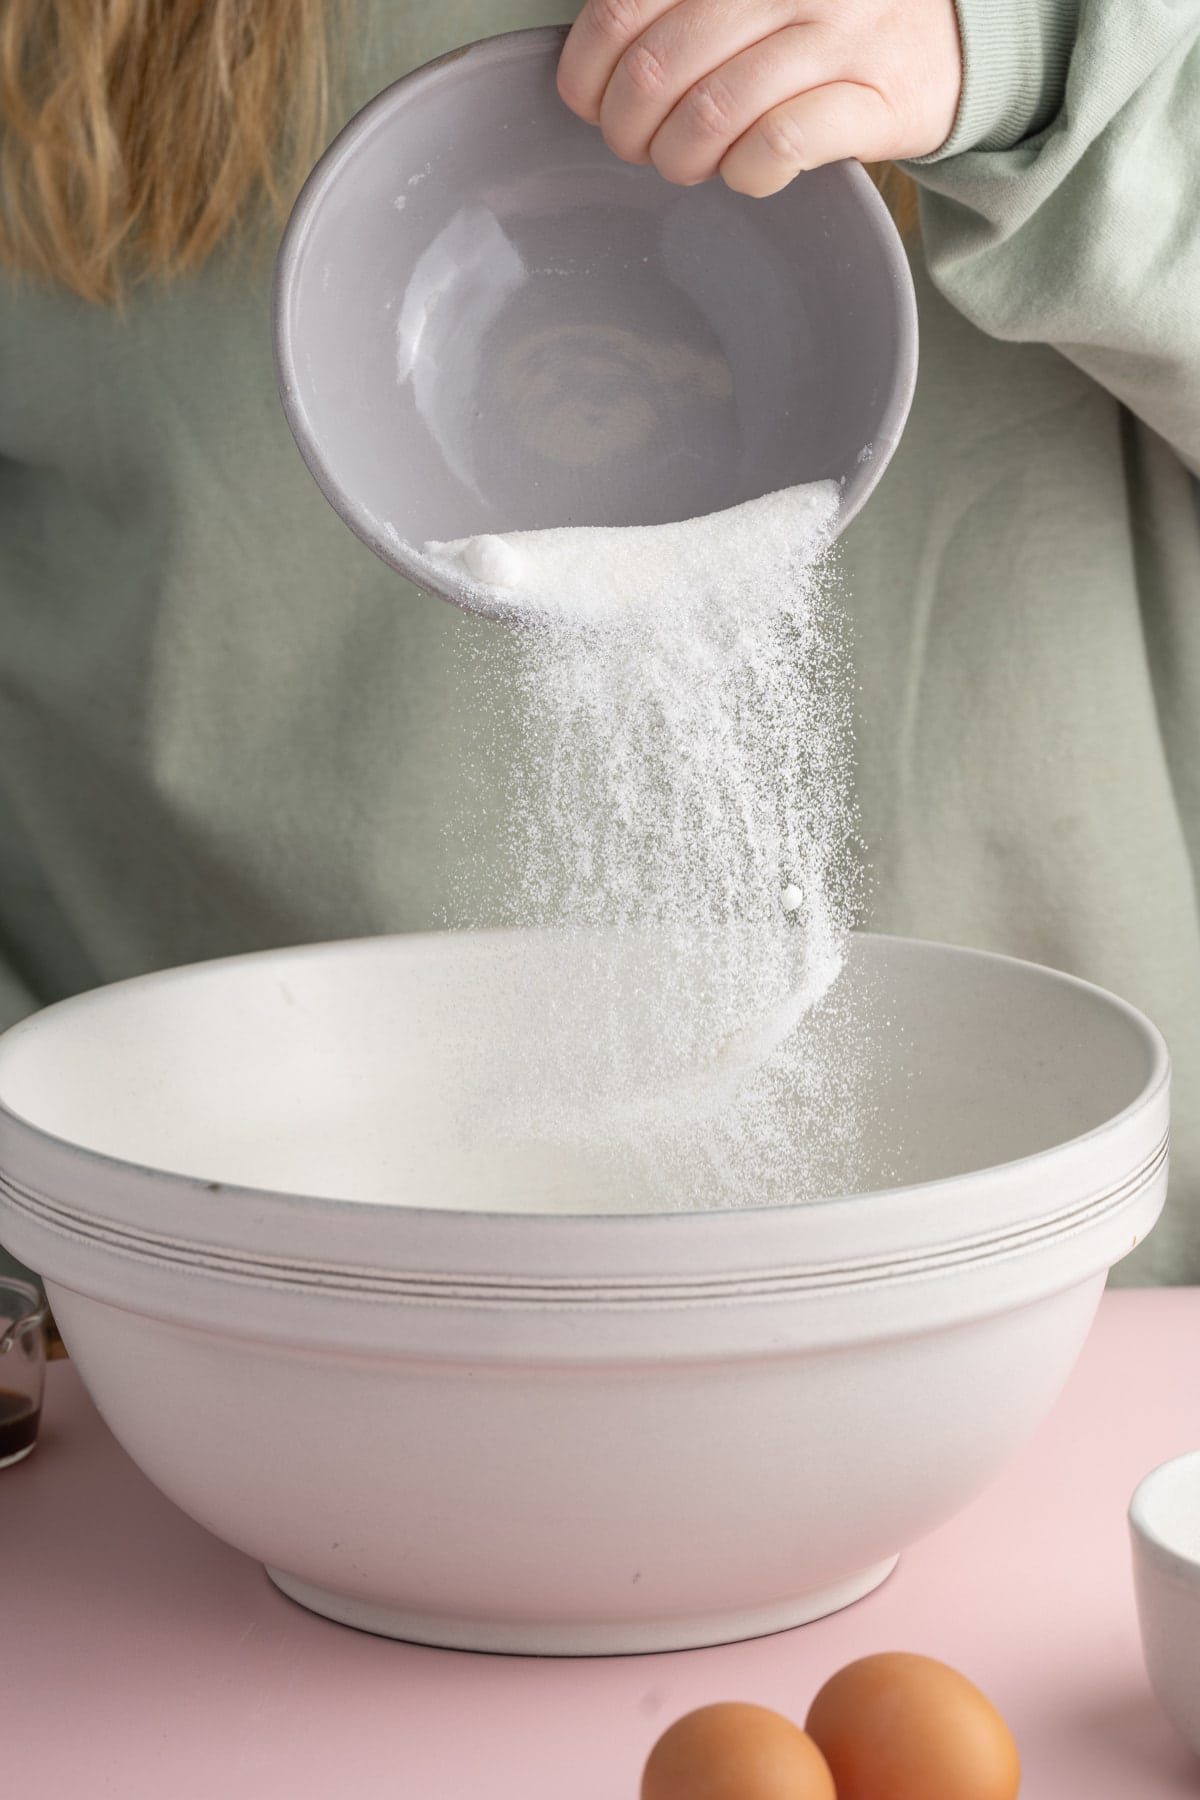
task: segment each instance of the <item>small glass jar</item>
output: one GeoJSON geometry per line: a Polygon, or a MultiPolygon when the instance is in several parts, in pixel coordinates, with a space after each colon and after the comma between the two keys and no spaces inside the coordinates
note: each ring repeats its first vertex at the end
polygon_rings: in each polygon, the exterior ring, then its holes
{"type": "Polygon", "coordinates": [[[46,1323],[48,1312],[45,1298],[32,1283],[3,1275],[0,1279],[0,1470],[26,1458],[36,1444],[43,1397],[46,1355],[46,1323]]]}

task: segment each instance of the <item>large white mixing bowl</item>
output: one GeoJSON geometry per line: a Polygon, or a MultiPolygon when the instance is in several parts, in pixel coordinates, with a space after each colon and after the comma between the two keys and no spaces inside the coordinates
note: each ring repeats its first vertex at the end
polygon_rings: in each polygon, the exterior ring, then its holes
{"type": "Polygon", "coordinates": [[[1051,1406],[1086,1336],[1108,1269],[1151,1228],[1165,1197],[1169,1060],[1156,1030],[1122,1002],[1066,976],[1013,961],[921,943],[859,939],[845,980],[868,1029],[863,1064],[866,1192],[799,1205],[708,1211],[547,1214],[564,1169],[470,1152],[472,1105],[497,1074],[486,1053],[498,1025],[543,1033],[547,1009],[512,988],[512,938],[442,936],[372,941],[272,953],[148,977],[50,1008],[0,1041],[0,1237],[45,1277],[58,1322],[99,1410],[145,1474],[195,1519],[264,1563],[282,1590],[332,1619],[438,1645],[544,1653],[638,1652],[729,1640],[809,1620],[861,1596],[885,1576],[902,1548],[956,1510],[990,1479],[1051,1406]]]}

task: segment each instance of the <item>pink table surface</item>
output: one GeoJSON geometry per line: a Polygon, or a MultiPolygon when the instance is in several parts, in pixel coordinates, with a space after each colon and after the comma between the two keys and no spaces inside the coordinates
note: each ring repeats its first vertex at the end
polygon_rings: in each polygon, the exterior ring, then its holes
{"type": "Polygon", "coordinates": [[[1131,1489],[1152,1465],[1200,1443],[1200,1290],[1110,1292],[1071,1384],[1031,1445],[969,1510],[909,1551],[883,1588],[837,1616],[758,1642],[648,1658],[548,1661],[443,1653],[362,1635],[310,1615],[274,1591],[257,1564],[213,1539],[150,1487],[107,1432],[68,1363],[51,1366],[43,1438],[30,1461],[0,1474],[0,1792],[16,1796],[26,1783],[56,1800],[116,1794],[123,1800],[329,1800],[636,1800],[641,1764],[656,1735],[681,1712],[719,1698],[751,1699],[801,1719],[825,1676],[858,1655],[896,1647],[945,1658],[975,1679],[1008,1716],[1024,1755],[1024,1800],[1146,1800],[1200,1794],[1200,1764],[1177,1741],[1156,1708],[1142,1671],[1124,1517],[1131,1489]]]}

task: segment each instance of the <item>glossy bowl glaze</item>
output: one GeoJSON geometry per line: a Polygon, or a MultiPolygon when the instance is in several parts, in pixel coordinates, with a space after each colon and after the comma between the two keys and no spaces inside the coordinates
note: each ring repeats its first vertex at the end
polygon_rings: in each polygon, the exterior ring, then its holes
{"type": "Polygon", "coordinates": [[[1108,1269],[1152,1227],[1165,1195],[1169,1072],[1163,1041],[1128,1005],[1067,976],[1010,960],[917,942],[859,938],[840,986],[863,1022],[864,1190],[788,1205],[638,1212],[636,1195],[608,1199],[534,1151],[506,1162],[471,1144],[472,1103],[508,1077],[494,1046],[550,1029],[537,984],[557,979],[555,939],[443,934],[280,951],[146,977],[53,1007],[0,1038],[0,1238],[46,1278],[59,1327],[104,1418],[145,1473],[196,1520],[264,1563],[281,1589],[332,1619],[433,1644],[548,1654],[674,1649],[770,1631],[830,1612],[878,1584],[903,1548],[970,1500],[1026,1438],[1054,1401],[1085,1339],[1108,1269]]]}
{"type": "Polygon", "coordinates": [[[716,182],[685,190],[617,159],[558,99],[554,75],[564,32],[552,27],[482,41],[404,77],[372,101],[330,146],[300,195],[279,254],[275,299],[276,370],[288,421],[310,470],[339,514],[382,559],[433,592],[447,589],[420,551],[427,541],[545,526],[656,524],[710,513],[797,483],[833,478],[843,483],[842,526],[856,514],[886,467],[909,413],[917,362],[916,311],[908,263],[887,209],[857,162],[807,173],[773,199],[751,201],[716,182]]]}

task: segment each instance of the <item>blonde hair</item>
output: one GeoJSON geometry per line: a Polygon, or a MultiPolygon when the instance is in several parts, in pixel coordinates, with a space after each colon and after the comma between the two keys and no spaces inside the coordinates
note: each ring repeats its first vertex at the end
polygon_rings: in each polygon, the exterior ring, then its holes
{"type": "Polygon", "coordinates": [[[868,171],[891,212],[901,235],[906,238],[915,234],[919,227],[919,189],[910,174],[893,164],[868,165],[868,171]]]}
{"type": "Polygon", "coordinates": [[[168,279],[199,268],[221,242],[255,213],[284,212],[324,133],[329,98],[328,0],[0,0],[0,261],[11,270],[49,278],[92,302],[117,302],[128,288],[148,276],[168,279]]]}

